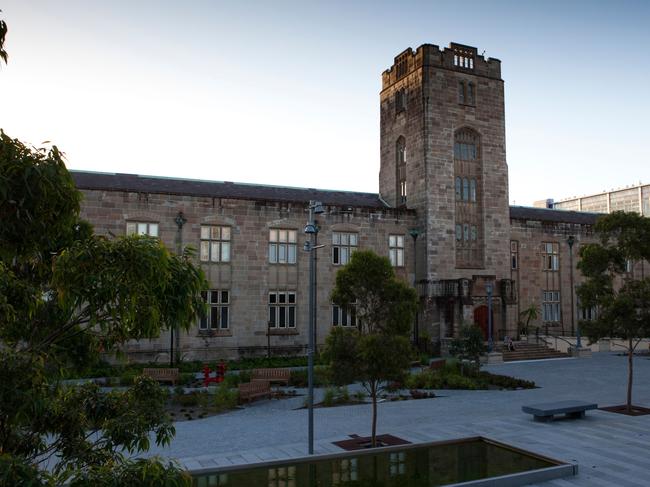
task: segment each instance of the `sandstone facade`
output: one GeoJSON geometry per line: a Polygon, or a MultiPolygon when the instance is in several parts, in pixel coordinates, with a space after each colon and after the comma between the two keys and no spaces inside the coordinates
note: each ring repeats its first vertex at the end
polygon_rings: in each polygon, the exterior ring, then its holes
{"type": "MultiPolygon", "coordinates": [[[[453,43],[446,50],[430,44],[402,52],[382,75],[379,194],[356,193],[82,172],[73,172],[78,186],[84,193],[82,213],[101,235],[124,236],[129,223],[153,224],[165,245],[177,251],[189,245],[199,250],[197,257],[214,291],[226,291],[227,323],[214,327],[198,324],[180,337],[179,350],[186,359],[208,359],[248,355],[304,353],[307,341],[308,309],[308,253],[302,250],[310,200],[323,202],[326,211],[318,216],[318,243],[326,246],[317,251],[317,342],[322,345],[331,327],[352,322],[330,303],[329,294],[346,252],[362,247],[392,258],[398,277],[417,286],[421,307],[413,337],[435,348],[457,334],[463,324],[474,322],[486,328],[488,300],[493,306],[493,340],[518,335],[519,313],[533,303],[543,309],[539,320],[531,326],[557,333],[572,333],[581,311],[573,290],[581,279],[576,268],[578,247],[591,240],[596,214],[508,206],[508,170],[506,160],[503,82],[498,59],[485,59],[472,47],[453,43]],[[212,227],[225,228],[227,260],[218,262],[200,261],[202,241],[212,227]],[[292,326],[271,323],[281,315],[271,315],[278,304],[268,300],[294,295],[292,326]],[[295,242],[283,242],[283,251],[295,256],[295,262],[275,263],[279,235],[295,235],[295,242]],[[573,237],[572,255],[567,242],[573,237]]],[[[169,353],[169,335],[154,340],[129,343],[127,350],[137,360],[165,360],[169,353]]],[[[215,236],[214,249],[222,245],[215,236]]]]}

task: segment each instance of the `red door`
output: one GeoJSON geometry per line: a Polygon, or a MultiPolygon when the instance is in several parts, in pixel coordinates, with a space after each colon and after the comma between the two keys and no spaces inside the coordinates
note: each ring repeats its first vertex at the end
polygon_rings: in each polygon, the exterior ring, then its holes
{"type": "Polygon", "coordinates": [[[483,332],[484,339],[487,340],[488,338],[488,308],[486,305],[482,305],[475,308],[474,313],[474,321],[475,325],[479,326],[483,332]]]}

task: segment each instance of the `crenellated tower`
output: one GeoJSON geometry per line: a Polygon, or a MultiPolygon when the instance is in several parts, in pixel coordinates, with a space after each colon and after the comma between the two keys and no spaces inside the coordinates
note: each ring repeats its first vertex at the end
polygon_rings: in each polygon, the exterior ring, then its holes
{"type": "Polygon", "coordinates": [[[504,92],[499,60],[480,56],[474,47],[453,43],[442,51],[437,45],[424,44],[414,51],[409,48],[396,57],[392,66],[382,74],[381,109],[381,143],[380,192],[382,199],[392,206],[417,210],[422,238],[418,238],[418,280],[422,282],[423,293],[432,304],[428,321],[437,327],[442,337],[453,335],[462,321],[474,321],[477,310],[485,301],[487,283],[492,283],[496,302],[495,321],[500,320],[499,328],[506,329],[508,299],[500,293],[510,276],[508,177],[505,147],[504,92]]]}

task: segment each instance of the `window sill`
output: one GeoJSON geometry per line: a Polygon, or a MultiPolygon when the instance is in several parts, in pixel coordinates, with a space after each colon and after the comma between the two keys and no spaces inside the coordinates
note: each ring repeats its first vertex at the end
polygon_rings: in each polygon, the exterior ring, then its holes
{"type": "Polygon", "coordinates": [[[233,335],[231,330],[227,329],[228,330],[201,330],[199,331],[197,336],[200,337],[206,338],[213,337],[232,337],[233,335]]]}
{"type": "Polygon", "coordinates": [[[463,107],[476,108],[476,104],[460,103],[459,101],[459,105],[463,107]]]}
{"type": "Polygon", "coordinates": [[[294,328],[269,328],[268,330],[268,334],[271,335],[297,335],[300,333],[294,328]]]}
{"type": "Polygon", "coordinates": [[[200,260],[200,264],[224,264],[228,265],[231,264],[231,261],[208,261],[200,260]]]}

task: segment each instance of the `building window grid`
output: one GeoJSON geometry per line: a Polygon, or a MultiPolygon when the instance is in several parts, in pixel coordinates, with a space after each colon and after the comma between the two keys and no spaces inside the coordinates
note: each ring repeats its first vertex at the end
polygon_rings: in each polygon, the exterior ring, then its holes
{"type": "Polygon", "coordinates": [[[332,304],[332,326],[353,327],[357,327],[356,303],[351,303],[349,306],[345,307],[334,304],[332,304]]]}
{"type": "Polygon", "coordinates": [[[399,201],[402,204],[406,202],[407,195],[406,184],[406,146],[404,137],[399,137],[396,143],[396,167],[398,187],[399,201]]]}
{"type": "Polygon", "coordinates": [[[203,262],[230,262],[231,258],[231,228],[228,226],[206,225],[201,225],[200,260],[203,262]]]}
{"type": "Polygon", "coordinates": [[[296,466],[290,466],[286,467],[272,468],[268,469],[268,487],[296,487],[296,466]]]}
{"type": "Polygon", "coordinates": [[[126,235],[128,236],[133,235],[159,237],[159,227],[158,223],[151,222],[137,221],[128,221],[126,224],[126,235]]]}
{"type": "Polygon", "coordinates": [[[268,324],[269,328],[296,328],[296,295],[295,291],[273,291],[269,293],[269,319],[268,324]]]}
{"type": "Polygon", "coordinates": [[[475,93],[475,86],[473,82],[459,81],[458,88],[458,100],[459,104],[463,105],[474,106],[476,98],[475,93]]]}
{"type": "Polygon", "coordinates": [[[404,475],[406,472],[406,456],[405,452],[395,452],[389,454],[389,470],[390,476],[395,476],[404,475]]]}
{"type": "Polygon", "coordinates": [[[407,97],[405,89],[399,89],[395,94],[395,98],[396,110],[398,113],[402,112],[406,110],[407,102],[407,97]]]}
{"type": "Polygon", "coordinates": [[[554,271],[554,272],[559,270],[559,244],[552,242],[543,242],[541,246],[542,260],[542,269],[545,271],[554,271]]]}
{"type": "Polygon", "coordinates": [[[542,298],[542,318],[544,322],[560,322],[560,291],[544,291],[542,298]]]}
{"type": "Polygon", "coordinates": [[[271,229],[269,232],[269,263],[274,264],[296,264],[297,246],[297,230],[281,229],[271,229]]]}
{"type": "Polygon", "coordinates": [[[584,307],[578,306],[578,319],[584,321],[592,321],[597,319],[597,306],[589,307],[584,307]]]}
{"type": "Polygon", "coordinates": [[[349,459],[343,459],[338,462],[334,462],[332,465],[332,485],[337,486],[344,482],[353,482],[358,480],[358,462],[356,458],[349,459]]]}
{"type": "Polygon", "coordinates": [[[455,197],[457,201],[461,201],[470,202],[474,203],[477,202],[477,180],[474,178],[462,178],[458,175],[455,179],[455,197]]]}
{"type": "Polygon", "coordinates": [[[392,266],[397,267],[404,267],[404,235],[389,235],[389,258],[392,266]]]}
{"type": "Polygon", "coordinates": [[[228,484],[228,473],[219,473],[221,474],[216,474],[201,476],[196,478],[196,482],[195,487],[226,487],[228,484]]]}
{"type": "Polygon", "coordinates": [[[511,254],[511,269],[514,270],[518,269],[519,265],[518,256],[518,242],[516,241],[511,241],[511,250],[510,248],[511,254]]]}
{"type": "Polygon", "coordinates": [[[203,331],[213,330],[225,330],[229,329],[229,318],[230,292],[227,290],[209,290],[201,293],[203,299],[207,306],[207,313],[205,317],[201,318],[199,325],[199,329],[203,331]]]}
{"type": "Polygon", "coordinates": [[[353,252],[357,249],[358,237],[358,233],[338,232],[332,232],[332,261],[333,265],[344,265],[348,263],[353,252]]]}

